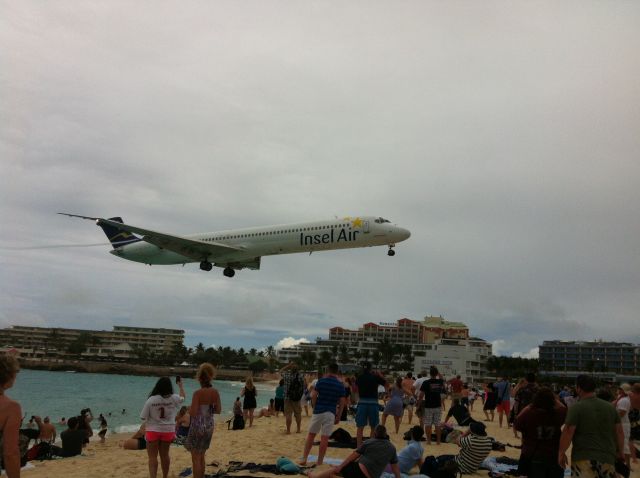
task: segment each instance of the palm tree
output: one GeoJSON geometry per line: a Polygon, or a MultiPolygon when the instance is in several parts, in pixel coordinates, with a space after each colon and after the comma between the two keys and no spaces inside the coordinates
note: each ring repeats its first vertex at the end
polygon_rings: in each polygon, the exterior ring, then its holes
{"type": "Polygon", "coordinates": [[[301,363],[304,370],[314,370],[315,366],[317,360],[316,353],[310,350],[304,350],[300,356],[301,363]]]}
{"type": "Polygon", "coordinates": [[[318,365],[321,367],[329,364],[333,361],[334,355],[329,351],[325,349],[320,352],[320,353],[318,361],[318,365]]]}
{"type": "Polygon", "coordinates": [[[340,363],[348,363],[349,361],[349,351],[347,345],[343,343],[343,344],[340,345],[339,350],[339,359],[340,363]]]}
{"type": "Polygon", "coordinates": [[[265,351],[266,358],[267,357],[269,373],[274,371],[274,365],[276,358],[276,351],[274,346],[272,345],[268,345],[265,351]]]}
{"type": "Polygon", "coordinates": [[[377,350],[379,353],[382,360],[386,366],[387,369],[390,369],[395,355],[396,355],[396,347],[388,338],[384,338],[378,345],[377,350]]]}

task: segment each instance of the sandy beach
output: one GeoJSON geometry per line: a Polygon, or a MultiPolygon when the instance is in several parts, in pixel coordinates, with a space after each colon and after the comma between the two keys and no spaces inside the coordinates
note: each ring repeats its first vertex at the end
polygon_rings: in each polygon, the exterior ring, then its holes
{"type": "MultiPolygon", "coordinates": [[[[284,417],[269,417],[256,420],[253,427],[238,431],[229,431],[224,422],[217,424],[212,445],[206,456],[206,463],[218,462],[222,468],[230,461],[240,461],[271,464],[280,456],[286,456],[296,461],[300,458],[309,420],[303,413],[302,432],[285,435],[284,417]]],[[[55,478],[59,477],[78,478],[94,477],[107,478],[115,477],[144,478],[148,476],[146,451],[124,451],[119,446],[119,442],[131,435],[109,435],[106,443],[92,442],[87,448],[84,456],[51,461],[34,462],[35,468],[23,472],[23,476],[30,478],[55,478]]],[[[170,476],[175,478],[187,467],[191,466],[190,454],[183,447],[175,446],[171,449],[172,462],[170,476]]],[[[518,444],[519,440],[515,439],[511,430],[497,427],[497,416],[494,422],[486,422],[488,434],[503,443],[518,444]]],[[[433,454],[457,453],[457,445],[443,443],[439,446],[433,445],[425,449],[426,455],[433,454]]],[[[404,446],[401,434],[411,426],[406,423],[406,415],[399,434],[391,434],[391,439],[398,449],[404,446]]],[[[342,459],[350,453],[350,449],[328,448],[327,458],[342,459]]],[[[505,452],[492,452],[492,456],[506,456],[518,459],[519,450],[508,447],[505,452]]],[[[355,437],[355,425],[352,421],[340,424],[355,437]]],[[[213,473],[219,470],[217,466],[207,466],[207,473],[213,473]]],[[[473,416],[477,419],[482,419],[482,411],[474,411],[473,416]]],[[[636,470],[631,476],[640,476],[640,465],[636,465],[636,470]]],[[[475,476],[487,476],[487,471],[481,470],[475,476]]],[[[317,454],[317,447],[313,447],[311,454],[317,454]]],[[[389,419],[387,426],[393,424],[389,419]]],[[[417,423],[414,416],[413,424],[417,423]]]]}

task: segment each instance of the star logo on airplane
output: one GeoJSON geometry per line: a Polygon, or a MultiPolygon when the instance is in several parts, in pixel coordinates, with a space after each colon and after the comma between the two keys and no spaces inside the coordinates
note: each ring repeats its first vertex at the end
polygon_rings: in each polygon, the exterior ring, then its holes
{"type": "Polygon", "coordinates": [[[358,227],[362,227],[363,222],[362,221],[360,218],[355,218],[351,223],[353,228],[358,227]]]}

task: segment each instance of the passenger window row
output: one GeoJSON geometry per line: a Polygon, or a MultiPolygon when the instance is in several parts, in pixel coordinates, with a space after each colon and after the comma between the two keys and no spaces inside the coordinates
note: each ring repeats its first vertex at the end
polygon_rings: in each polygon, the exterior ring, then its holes
{"type": "Polygon", "coordinates": [[[282,234],[299,232],[303,232],[319,230],[330,228],[334,229],[340,227],[340,225],[330,225],[328,226],[320,226],[301,228],[290,229],[274,231],[269,231],[257,233],[244,234],[227,236],[222,236],[202,239],[205,241],[208,242],[223,240],[237,239],[262,236],[282,234]]]}

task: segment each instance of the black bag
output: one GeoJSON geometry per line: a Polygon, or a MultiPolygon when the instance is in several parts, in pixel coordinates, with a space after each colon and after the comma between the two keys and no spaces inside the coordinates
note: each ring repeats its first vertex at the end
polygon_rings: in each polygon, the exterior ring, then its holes
{"type": "Polygon", "coordinates": [[[296,372],[292,377],[291,381],[289,385],[288,398],[293,401],[300,401],[304,393],[304,389],[303,380],[301,376],[296,372]]]}
{"type": "Polygon", "coordinates": [[[330,439],[335,441],[339,443],[348,443],[350,444],[353,440],[349,432],[342,428],[337,428],[339,429],[334,430],[332,434],[330,435],[330,439]]]}
{"type": "Polygon", "coordinates": [[[457,464],[455,463],[453,455],[442,455],[438,457],[432,456],[426,457],[420,469],[420,473],[428,476],[431,478],[456,478],[459,470],[457,464]]]}
{"type": "Polygon", "coordinates": [[[232,430],[241,430],[245,428],[245,421],[243,415],[235,415],[233,419],[232,428],[232,430]]]}

